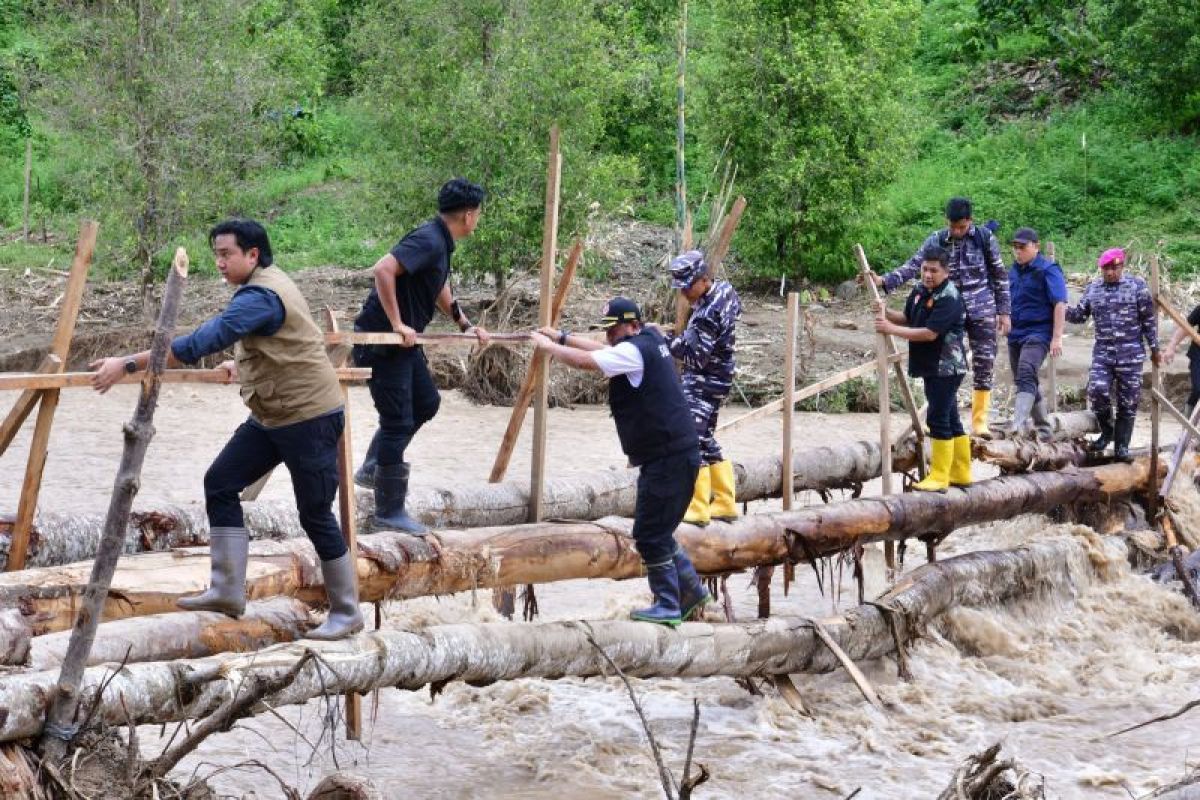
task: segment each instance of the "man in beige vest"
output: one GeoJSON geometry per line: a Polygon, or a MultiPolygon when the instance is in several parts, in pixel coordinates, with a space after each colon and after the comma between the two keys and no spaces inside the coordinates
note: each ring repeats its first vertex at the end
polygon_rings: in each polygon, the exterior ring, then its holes
{"type": "MultiPolygon", "coordinates": [[[[188,610],[213,610],[238,618],[244,612],[248,540],[239,493],[282,462],[290,472],[301,523],[319,555],[330,608],[326,621],[307,636],[317,639],[341,639],[363,629],[363,619],[358,604],[355,567],[331,507],[337,488],[337,447],[344,423],[343,401],[336,374],[325,354],[324,338],[297,286],[274,263],[266,230],[256,221],[236,219],[217,224],[208,234],[218,268],[226,282],[238,286],[227,308],[192,332],[172,340],[167,365],[194,364],[203,357],[234,346],[235,360],[220,365],[241,382],[241,396],[251,412],[204,475],[206,507],[210,529],[211,587],[198,596],[181,599],[179,605],[188,610]]],[[[128,356],[104,358],[92,363],[94,388],[103,394],[125,374],[147,369],[149,350],[128,356]]]]}

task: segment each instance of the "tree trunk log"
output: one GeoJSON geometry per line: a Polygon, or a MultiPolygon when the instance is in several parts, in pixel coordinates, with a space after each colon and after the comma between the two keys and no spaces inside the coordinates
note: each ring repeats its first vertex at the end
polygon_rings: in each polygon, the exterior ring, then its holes
{"type": "MultiPolygon", "coordinates": [[[[1059,441],[1048,443],[1042,443],[1029,439],[1014,438],[1003,440],[991,440],[976,439],[973,443],[973,459],[997,465],[1004,474],[1033,471],[1056,470],[1069,466],[1083,466],[1088,464],[1091,455],[1084,443],[1077,441],[1059,441]]],[[[1099,458],[1100,463],[1110,459],[1099,458]]]]}
{"type": "MultiPolygon", "coordinates": [[[[1144,461],[1061,472],[1002,477],[944,493],[909,493],[743,517],[732,523],[713,523],[703,528],[682,524],[675,534],[700,572],[709,574],[830,556],[858,544],[915,538],[939,540],[955,528],[1027,513],[1046,513],[1062,506],[1105,504],[1146,484],[1148,467],[1144,461]]],[[[359,537],[358,577],[362,602],[447,594],[474,589],[590,578],[624,579],[642,575],[642,564],[631,539],[632,519],[608,518],[596,522],[542,523],[458,531],[441,531],[421,539],[392,531],[359,537]]],[[[125,558],[115,575],[104,615],[109,620],[173,612],[178,598],[206,587],[210,562],[204,550],[183,553],[152,553],[125,558]]],[[[18,607],[36,635],[68,627],[89,566],[84,564],[0,574],[0,607],[18,607]]],[[[325,601],[317,555],[307,540],[253,542],[246,582],[251,600],[286,595],[316,606],[325,601]]]]}
{"type": "MultiPolygon", "coordinates": [[[[434,529],[510,525],[526,522],[529,507],[528,484],[515,482],[479,483],[435,489],[414,487],[407,498],[407,511],[434,529]]],[[[637,471],[624,468],[546,482],[544,512],[546,519],[594,520],[609,516],[632,516],[635,507],[637,471]]],[[[879,443],[862,441],[834,447],[807,448],[793,451],[794,491],[854,488],[880,475],[879,443]]],[[[36,516],[30,542],[30,566],[54,566],[93,558],[103,522],[99,515],[67,515],[43,513],[36,516]]],[[[132,513],[124,548],[129,553],[208,545],[208,524],[203,510],[195,506],[171,506],[132,513]]],[[[247,527],[254,539],[277,539],[303,536],[292,501],[258,501],[243,503],[247,527]]],[[[781,496],[781,454],[745,460],[735,465],[738,499],[748,501],[781,496]]],[[[1088,412],[1054,415],[1056,430],[1073,438],[1095,428],[1095,417],[1088,412]]],[[[909,471],[916,467],[916,443],[911,437],[893,449],[893,467],[898,471],[909,471]]],[[[371,492],[357,493],[358,522],[364,531],[374,510],[371,492]]],[[[0,514],[0,570],[3,564],[13,517],[0,514]]]]}
{"type": "MultiPolygon", "coordinates": [[[[509,623],[438,625],[415,631],[382,630],[336,642],[309,641],[279,646],[251,654],[230,654],[197,660],[130,664],[115,674],[105,666],[86,671],[80,697],[89,702],[103,681],[112,678],[96,707],[96,721],[120,727],[128,717],[138,724],[163,723],[209,715],[230,697],[232,689],[251,672],[265,680],[288,672],[309,650],[318,652],[290,684],[271,698],[271,706],[302,703],[317,696],[367,692],[389,686],[410,690],[454,680],[483,685],[505,679],[605,676],[611,672],[599,646],[626,675],[637,677],[747,677],[830,672],[840,663],[819,640],[809,619],[776,617],[768,620],[733,624],[687,623],[674,630],[632,621],[566,622],[516,625],[509,623]]],[[[994,604],[1041,596],[1091,580],[1096,571],[1126,555],[1123,539],[1090,540],[1066,537],[1034,543],[1008,551],[974,553],[919,567],[880,599],[819,622],[854,662],[879,658],[894,651],[895,641],[907,642],[944,611],[958,606],[994,604]]],[[[55,673],[47,671],[9,676],[0,686],[0,742],[29,737],[40,731],[55,673]]]]}
{"type": "Polygon", "coordinates": [[[384,795],[370,780],[364,777],[345,772],[339,772],[326,776],[308,796],[307,800],[384,800],[384,795]]]}

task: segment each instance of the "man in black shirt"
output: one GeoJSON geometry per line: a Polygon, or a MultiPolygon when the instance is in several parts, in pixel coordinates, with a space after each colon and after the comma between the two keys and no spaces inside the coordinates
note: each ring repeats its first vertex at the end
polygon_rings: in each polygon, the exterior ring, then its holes
{"type": "Polygon", "coordinates": [[[631,612],[632,619],[676,626],[711,600],[686,553],[679,547],[673,536],[689,505],[700,465],[699,442],[666,339],[653,327],[642,327],[639,308],[628,298],[616,297],[607,304],[600,324],[606,331],[607,344],[546,327],[533,335],[535,348],[574,368],[601,371],[609,380],[609,402],[623,451],[639,470],[633,537],[646,569],[654,601],[651,607],[631,612]]]}
{"type": "Polygon", "coordinates": [[[486,330],[470,323],[454,298],[448,281],[455,242],[472,234],[477,226],[485,193],[481,186],[457,177],[440,187],[437,216],[410,232],[373,266],[375,284],[354,324],[355,331],[400,333],[404,345],[356,346],[353,353],[357,364],[373,368],[369,388],[381,422],[367,455],[367,460],[355,480],[373,485],[375,494],[374,526],[422,535],[428,530],[404,511],[410,472],[403,453],[418,429],[436,415],[441,401],[422,350],[416,343],[416,336],[424,331],[438,308],[452,318],[463,332],[474,332],[483,345],[489,340],[486,330]]]}

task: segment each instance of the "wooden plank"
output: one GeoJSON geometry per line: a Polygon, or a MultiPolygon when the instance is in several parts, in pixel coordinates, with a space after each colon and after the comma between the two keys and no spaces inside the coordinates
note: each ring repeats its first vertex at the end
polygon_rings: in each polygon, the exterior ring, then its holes
{"type": "MultiPolygon", "coordinates": [[[[370,344],[374,345],[391,344],[399,345],[404,342],[400,334],[392,332],[330,332],[325,335],[326,346],[370,344]]],[[[443,346],[456,345],[472,347],[478,345],[479,341],[474,333],[417,333],[417,344],[427,346],[443,346]]],[[[530,333],[492,333],[489,342],[499,346],[511,346],[529,343],[530,333]]]]}
{"type": "MultiPolygon", "coordinates": [[[[0,425],[0,455],[4,454],[14,439],[17,432],[28,417],[41,398],[42,390],[34,389],[25,389],[14,404],[6,417],[0,425]]],[[[63,361],[52,353],[48,353],[38,367],[37,374],[53,374],[61,372],[63,368],[63,361]]]]}
{"type": "MultiPolygon", "coordinates": [[[[831,375],[805,387],[793,389],[793,405],[853,379],[874,373],[877,368],[877,362],[873,361],[831,375]]],[[[782,410],[785,406],[786,400],[782,397],[748,412],[732,420],[719,424],[715,430],[719,433],[759,417],[782,410]]],[[[889,355],[889,361],[895,364],[903,361],[900,354],[889,355]]]]}
{"type": "MultiPolygon", "coordinates": [[[[540,281],[539,327],[552,325],[552,283],[556,259],[561,169],[562,162],[559,141],[559,130],[556,124],[550,129],[540,281]]],[[[535,374],[533,449],[531,462],[530,501],[529,522],[541,521],[543,514],[545,471],[545,452],[548,415],[548,393],[549,361],[544,359],[535,374]]]]}
{"type": "Polygon", "coordinates": [[[883,710],[883,705],[877,694],[866,677],[845,652],[830,635],[821,622],[813,619],[810,621],[817,636],[830,650],[846,670],[866,700],[878,709],[883,710]]]}
{"type": "Polygon", "coordinates": [[[783,415],[781,476],[782,494],[782,509],[791,510],[794,500],[793,457],[792,446],[795,401],[793,395],[795,375],[796,344],[799,308],[799,294],[795,292],[788,293],[786,314],[785,389],[783,415]]]}
{"type": "Polygon", "coordinates": [[[1159,296],[1156,300],[1158,307],[1162,309],[1172,320],[1179,328],[1187,333],[1194,343],[1200,346],[1200,332],[1197,332],[1195,328],[1188,323],[1185,317],[1178,312],[1165,297],[1159,296]]]}
{"type": "MultiPolygon", "coordinates": [[[[1149,484],[1147,494],[1147,519],[1152,526],[1156,523],[1158,507],[1158,482],[1159,436],[1160,432],[1162,395],[1161,372],[1156,359],[1152,359],[1151,368],[1152,403],[1151,408],[1151,443],[1149,484]]],[[[1160,267],[1158,254],[1154,252],[1151,256],[1151,294],[1155,301],[1154,313],[1157,318],[1158,301],[1160,297],[1160,267]]],[[[1184,424],[1190,427],[1190,422],[1184,419],[1184,424]]],[[[1167,403],[1168,407],[1174,412],[1174,407],[1167,403]]]]}
{"type": "MultiPolygon", "coordinates": [[[[338,475],[339,485],[338,498],[340,527],[351,556],[351,563],[357,564],[358,555],[357,542],[355,485],[353,479],[353,456],[349,388],[345,383],[341,383],[343,402],[344,426],[338,445],[338,475]]],[[[357,741],[361,739],[362,723],[362,696],[353,692],[345,694],[346,739],[357,741]]],[[[338,333],[338,323],[332,308],[324,307],[323,314],[327,329],[331,333],[338,333]]],[[[335,359],[334,367],[341,367],[349,357],[349,353],[344,351],[331,352],[335,359]]],[[[356,597],[358,595],[357,582],[357,570],[355,570],[356,597]]]]}
{"type": "MultiPolygon", "coordinates": [[[[1166,476],[1159,492],[1161,497],[1169,497],[1172,486],[1181,464],[1185,452],[1191,441],[1192,437],[1190,429],[1186,427],[1184,432],[1176,443],[1166,476]]],[[[1200,402],[1192,411],[1190,422],[1193,429],[1200,423],[1200,402]]]]}
{"type": "MultiPolygon", "coordinates": [[[[94,372],[70,372],[55,374],[23,373],[0,373],[0,390],[91,388],[94,372]]],[[[224,369],[179,369],[165,370],[161,376],[161,383],[231,384],[228,374],[224,369]]],[[[364,381],[370,377],[370,368],[347,368],[335,370],[342,382],[364,381]]],[[[142,383],[141,373],[122,376],[118,383],[142,383]]]]}
{"type": "MultiPolygon", "coordinates": [[[[544,354],[535,351],[521,387],[516,397],[507,427],[489,477],[489,482],[495,483],[503,480],[510,462],[513,451],[536,386],[536,381],[545,360],[544,354]]],[[[559,320],[583,251],[583,241],[576,239],[555,289],[551,317],[551,325],[557,325],[559,320]]]]}
{"type": "MultiPolygon", "coordinates": [[[[1158,388],[1152,388],[1151,392],[1153,400],[1179,422],[1185,428],[1185,436],[1193,436],[1200,440],[1200,430],[1196,427],[1195,423],[1182,412],[1178,410],[1158,388]]],[[[1153,454],[1152,450],[1152,461],[1154,461],[1153,454]]]]}

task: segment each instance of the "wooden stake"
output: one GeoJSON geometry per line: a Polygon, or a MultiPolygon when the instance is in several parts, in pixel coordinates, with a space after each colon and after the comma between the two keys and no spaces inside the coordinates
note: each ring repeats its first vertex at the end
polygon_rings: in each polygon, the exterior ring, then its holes
{"type": "MultiPolygon", "coordinates": [[[[552,325],[551,291],[556,258],[561,168],[562,162],[559,141],[559,130],[557,124],[551,127],[548,159],[539,302],[539,328],[552,325]]],[[[543,360],[535,374],[533,450],[531,463],[530,506],[529,522],[539,522],[543,516],[546,436],[548,419],[548,360],[543,360]]]]}
{"type": "Polygon", "coordinates": [[[793,462],[792,445],[794,414],[794,395],[796,348],[796,344],[799,308],[799,294],[795,292],[788,293],[786,315],[785,384],[785,395],[783,399],[782,462],[781,476],[782,490],[782,509],[792,510],[794,498],[793,462]]]}
{"type": "MultiPolygon", "coordinates": [[[[349,387],[344,383],[340,383],[343,401],[344,427],[338,444],[339,516],[341,530],[351,556],[351,563],[358,564],[355,485],[353,479],[354,460],[353,455],[349,387]]],[[[357,741],[361,739],[362,713],[361,695],[352,692],[345,695],[346,739],[357,741]]],[[[338,330],[338,322],[332,308],[326,307],[323,311],[327,329],[335,334],[338,330]]],[[[350,354],[342,349],[336,354],[335,368],[343,366],[350,354]]],[[[358,596],[357,570],[355,570],[355,595],[358,596]]]]}
{"type": "Polygon", "coordinates": [[[1194,343],[1200,346],[1200,332],[1197,332],[1195,328],[1188,323],[1186,318],[1175,309],[1165,297],[1159,296],[1156,300],[1157,306],[1165,312],[1179,328],[1187,333],[1194,343]]]}
{"type": "Polygon", "coordinates": [[[867,678],[832,637],[822,623],[812,618],[811,623],[814,631],[818,637],[829,649],[847,671],[851,678],[866,700],[877,709],[883,710],[883,704],[867,678]]]}
{"type": "MultiPolygon", "coordinates": [[[[1050,413],[1058,413],[1057,370],[1057,357],[1051,355],[1048,360],[1048,391],[1050,400],[1049,407],[1050,413]]],[[[1046,250],[1047,257],[1052,261],[1056,261],[1056,249],[1053,241],[1047,243],[1046,250]]]]}
{"type": "MultiPolygon", "coordinates": [[[[537,379],[545,362],[544,354],[535,351],[521,387],[516,397],[507,427],[489,477],[489,482],[495,483],[503,481],[530,402],[533,397],[537,379]]],[[[551,325],[557,325],[559,320],[583,251],[583,241],[576,239],[555,289],[551,317],[551,325]]]]}
{"type": "MultiPolygon", "coordinates": [[[[927,473],[925,461],[925,433],[910,385],[902,364],[898,360],[893,366],[903,402],[909,415],[912,428],[918,442],[918,473],[923,478],[927,473]]],[[[855,255],[864,276],[864,280],[874,300],[881,300],[882,296],[871,277],[870,267],[861,244],[855,244],[854,249],[855,255]]],[[[898,348],[892,336],[883,336],[888,356],[898,354],[898,348]]]]}
{"type": "MultiPolygon", "coordinates": [[[[1152,399],[1151,412],[1151,441],[1149,482],[1147,496],[1147,518],[1152,526],[1156,523],[1158,508],[1158,477],[1159,441],[1161,414],[1161,374],[1156,360],[1152,360],[1151,371],[1152,399]]],[[[1151,295],[1155,300],[1154,313],[1157,318],[1158,301],[1160,294],[1159,256],[1155,252],[1151,257],[1151,295]]],[[[1185,425],[1191,425],[1184,419],[1185,425]]]]}
{"type": "Polygon", "coordinates": [[[30,214],[30,195],[32,164],[32,136],[27,134],[26,143],[24,174],[23,207],[22,237],[24,242],[29,242],[30,238],[30,226],[29,222],[30,214]]]}
{"type": "Polygon", "coordinates": [[[93,562],[90,579],[81,597],[71,637],[40,741],[42,753],[52,763],[61,762],[77,730],[78,691],[115,569],[123,548],[132,502],[138,490],[141,470],[147,448],[154,433],[153,420],[160,387],[159,375],[165,366],[169,344],[178,314],[180,300],[188,269],[188,258],[183,248],[178,248],[168,277],[163,302],[152,344],[149,365],[133,419],[124,426],[125,444],[97,555],[93,562]]]}

